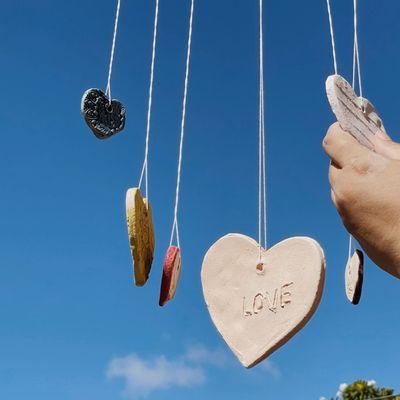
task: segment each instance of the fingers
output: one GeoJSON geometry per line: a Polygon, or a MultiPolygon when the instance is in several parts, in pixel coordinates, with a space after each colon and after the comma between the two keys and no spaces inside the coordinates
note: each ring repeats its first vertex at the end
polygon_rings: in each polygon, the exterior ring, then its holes
{"type": "Polygon", "coordinates": [[[338,168],[335,164],[331,162],[328,175],[330,184],[333,189],[336,181],[340,172],[340,168],[338,168]]]}
{"type": "Polygon", "coordinates": [[[336,209],[338,209],[339,205],[338,207],[338,204],[335,193],[334,192],[332,188],[331,190],[331,199],[336,209]]]}
{"type": "Polygon", "coordinates": [[[328,174],[331,187],[331,198],[336,208],[339,212],[339,214],[343,215],[343,209],[347,208],[348,204],[353,204],[356,200],[359,187],[359,183],[360,179],[357,173],[351,168],[338,168],[335,164],[331,163],[328,174]]]}
{"type": "Polygon", "coordinates": [[[391,139],[388,135],[382,132],[378,132],[374,137],[374,148],[377,153],[385,157],[396,160],[400,160],[400,144],[393,141],[391,139]]]}
{"type": "Polygon", "coordinates": [[[368,163],[373,153],[370,150],[358,143],[359,142],[348,133],[341,129],[339,124],[335,122],[329,129],[323,141],[323,145],[324,149],[333,162],[340,168],[342,168],[348,165],[353,165],[356,160],[360,160],[364,163],[368,163]]]}

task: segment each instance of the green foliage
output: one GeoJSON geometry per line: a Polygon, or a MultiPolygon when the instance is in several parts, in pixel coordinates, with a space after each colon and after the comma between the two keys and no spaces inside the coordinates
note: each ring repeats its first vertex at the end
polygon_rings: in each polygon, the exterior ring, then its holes
{"type": "MultiPolygon", "coordinates": [[[[331,398],[330,400],[367,400],[383,398],[382,400],[400,400],[400,396],[393,396],[394,390],[392,389],[377,386],[375,381],[364,381],[360,380],[350,384],[352,385],[341,384],[335,398],[331,398]]],[[[321,400],[327,400],[327,399],[321,396],[321,400]]]]}
{"type": "MultiPolygon", "coordinates": [[[[365,400],[387,396],[393,395],[394,392],[393,389],[384,388],[384,387],[380,388],[376,386],[374,382],[361,381],[357,381],[352,384],[346,387],[346,389],[342,392],[342,396],[343,400],[365,400]]],[[[395,398],[389,398],[389,400],[393,400],[395,398]]]]}

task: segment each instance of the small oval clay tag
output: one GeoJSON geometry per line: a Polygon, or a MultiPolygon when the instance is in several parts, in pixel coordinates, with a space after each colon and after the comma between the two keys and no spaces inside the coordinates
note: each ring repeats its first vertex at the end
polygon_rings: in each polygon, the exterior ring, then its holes
{"type": "Polygon", "coordinates": [[[356,250],[352,256],[349,260],[346,266],[345,275],[345,287],[346,295],[349,301],[354,305],[359,304],[361,298],[362,292],[363,283],[364,263],[364,256],[362,251],[356,250]]]}

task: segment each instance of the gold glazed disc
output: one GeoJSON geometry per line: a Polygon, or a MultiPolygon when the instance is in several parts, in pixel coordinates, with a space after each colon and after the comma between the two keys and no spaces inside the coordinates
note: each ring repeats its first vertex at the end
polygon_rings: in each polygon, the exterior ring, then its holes
{"type": "Polygon", "coordinates": [[[134,275],[135,285],[142,286],[147,282],[150,272],[153,259],[155,244],[155,240],[152,219],[152,213],[151,206],[145,198],[144,200],[138,188],[132,188],[127,191],[126,200],[126,210],[128,230],[129,242],[134,265],[134,275]]]}

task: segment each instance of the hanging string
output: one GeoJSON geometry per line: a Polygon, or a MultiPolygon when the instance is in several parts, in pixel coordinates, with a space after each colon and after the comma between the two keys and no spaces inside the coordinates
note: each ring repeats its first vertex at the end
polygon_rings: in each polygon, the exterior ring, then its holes
{"type": "MultiPolygon", "coordinates": [[[[354,90],[356,78],[356,72],[358,76],[358,83],[360,95],[361,99],[363,97],[362,92],[362,87],[361,70],[359,53],[358,38],[358,0],[353,0],[354,12],[354,33],[353,56],[353,74],[352,85],[354,90]]],[[[329,19],[331,41],[335,74],[338,74],[337,63],[336,50],[333,23],[332,13],[331,9],[330,0],[326,0],[329,19]]],[[[350,233],[349,237],[348,254],[348,261],[351,259],[354,248],[354,238],[350,233]]]]}
{"type": "Polygon", "coordinates": [[[328,13],[329,18],[330,30],[331,41],[333,58],[334,68],[335,73],[337,76],[338,72],[337,62],[336,51],[335,39],[334,34],[333,21],[331,9],[330,0],[326,0],[328,13]]]}
{"type": "Polygon", "coordinates": [[[259,86],[260,84],[259,91],[259,185],[258,228],[260,252],[260,258],[261,260],[262,246],[266,249],[267,247],[267,228],[266,181],[266,160],[265,127],[265,116],[264,93],[264,53],[263,46],[264,48],[263,39],[263,0],[259,0],[259,86]]]}
{"type": "MultiPolygon", "coordinates": [[[[354,12],[354,32],[353,55],[353,61],[352,72],[353,70],[352,86],[355,91],[356,73],[358,77],[359,94],[361,98],[363,97],[362,93],[363,93],[362,87],[361,70],[359,53],[358,38],[358,0],[353,0],[354,12]]],[[[355,247],[354,244],[354,238],[350,233],[349,237],[348,254],[348,263],[350,260],[355,247]]]]}
{"type": "Polygon", "coordinates": [[[180,141],[179,151],[178,166],[177,176],[176,191],[174,213],[174,218],[171,235],[170,242],[170,246],[172,245],[175,234],[176,238],[177,245],[180,249],[179,227],[178,220],[178,211],[180,190],[181,174],[182,168],[183,148],[185,129],[186,115],[186,111],[188,88],[190,72],[190,60],[191,54],[192,34],[193,20],[195,0],[191,0],[191,5],[189,26],[189,30],[187,48],[186,67],[184,89],[182,112],[181,126],[180,141]]]}
{"type": "Polygon", "coordinates": [[[358,79],[359,93],[360,97],[363,98],[362,89],[362,85],[361,70],[359,53],[358,36],[358,0],[353,0],[354,8],[354,34],[353,57],[353,76],[352,83],[353,89],[355,89],[356,71],[357,70],[358,79]]]}
{"type": "Polygon", "coordinates": [[[149,95],[148,100],[147,124],[146,131],[146,136],[145,151],[144,160],[139,181],[138,187],[141,188],[143,178],[145,178],[145,197],[149,200],[148,187],[148,165],[149,143],[151,123],[152,103],[153,96],[154,76],[154,71],[156,56],[158,22],[159,4],[159,0],[156,0],[155,10],[154,29],[153,34],[152,55],[150,73],[149,95]]]}
{"type": "Polygon", "coordinates": [[[349,237],[348,248],[348,262],[350,261],[353,253],[354,247],[354,239],[352,235],[350,233],[349,237]]]}
{"type": "Polygon", "coordinates": [[[114,26],[114,30],[113,37],[111,53],[109,67],[108,78],[107,82],[106,95],[109,99],[110,104],[112,99],[111,94],[111,81],[113,65],[115,50],[118,27],[121,0],[117,0],[117,8],[114,26]]]}

